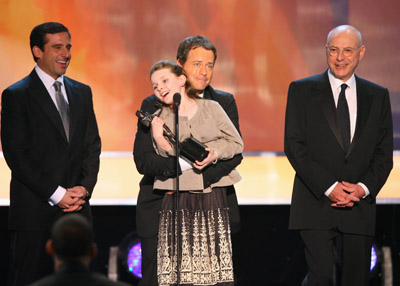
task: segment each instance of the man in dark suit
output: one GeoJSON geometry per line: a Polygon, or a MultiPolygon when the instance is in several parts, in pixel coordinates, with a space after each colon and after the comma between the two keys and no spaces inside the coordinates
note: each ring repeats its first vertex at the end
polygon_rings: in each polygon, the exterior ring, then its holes
{"type": "Polygon", "coordinates": [[[99,168],[100,140],[92,100],[92,95],[90,87],[64,76],[71,59],[71,44],[69,30],[61,24],[50,22],[36,26],[31,32],[30,41],[31,50],[37,65],[28,76],[4,90],[2,97],[1,139],[4,156],[12,174],[10,189],[9,228],[11,232],[9,285],[25,285],[52,272],[52,260],[45,254],[44,246],[50,234],[50,228],[55,220],[67,212],[80,212],[91,220],[91,210],[88,202],[96,182],[99,168]]]}
{"type": "MultiPolygon", "coordinates": [[[[138,129],[134,145],[134,158],[138,172],[144,175],[141,181],[136,214],[137,232],[141,239],[142,251],[142,279],[139,285],[157,285],[157,251],[158,217],[164,193],[157,190],[153,190],[154,176],[176,177],[175,158],[164,158],[156,154],[154,150],[151,135],[151,130],[138,122],[138,129]]],[[[193,36],[185,39],[179,44],[177,55],[177,63],[182,66],[192,86],[203,93],[199,96],[219,102],[239,132],[238,112],[234,96],[225,92],[213,89],[210,85],[212,79],[214,66],[217,55],[216,49],[210,40],[203,36],[193,36]]],[[[219,180],[223,176],[228,175],[233,169],[239,165],[242,159],[242,155],[237,155],[228,161],[219,161],[215,164],[209,166],[203,170],[204,187],[208,187],[219,180]]],[[[234,187],[230,186],[227,193],[228,205],[230,209],[230,220],[232,233],[238,232],[240,227],[239,207],[234,187]]],[[[141,109],[150,113],[154,112],[159,108],[156,104],[157,100],[154,94],[143,100],[141,109]]],[[[235,238],[233,238],[233,247],[235,248],[235,238]]]]}
{"type": "Polygon", "coordinates": [[[335,279],[341,285],[368,285],[371,254],[371,247],[375,229],[375,218],[376,196],[384,184],[393,166],[393,135],[391,111],[388,89],[355,76],[354,71],[366,52],[360,32],[352,26],[344,25],[335,28],[328,34],[326,52],[329,69],[324,73],[290,83],[287,102],[285,129],[285,152],[296,173],[293,190],[289,229],[299,229],[305,246],[305,253],[308,266],[308,285],[333,285],[335,279]],[[339,260],[338,277],[332,277],[336,254],[339,260]]]}
{"type": "Polygon", "coordinates": [[[47,253],[54,257],[55,273],[39,280],[31,285],[32,286],[87,286],[91,285],[102,286],[126,286],[130,284],[115,282],[100,274],[94,273],[89,270],[89,265],[91,261],[97,254],[97,247],[94,241],[94,235],[91,223],[83,216],[79,214],[72,214],[61,217],[54,225],[51,232],[51,238],[47,241],[46,246],[47,253]]]}

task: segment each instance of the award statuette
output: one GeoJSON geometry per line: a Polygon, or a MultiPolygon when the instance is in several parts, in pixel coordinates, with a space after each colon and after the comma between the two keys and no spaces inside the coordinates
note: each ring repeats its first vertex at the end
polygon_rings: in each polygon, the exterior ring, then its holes
{"type": "MultiPolygon", "coordinates": [[[[206,146],[191,136],[183,141],[184,142],[179,142],[180,154],[186,159],[192,162],[199,161],[203,161],[207,157],[209,152],[205,150],[206,146]]],[[[147,113],[149,112],[144,112],[141,110],[137,110],[136,115],[145,126],[150,127],[151,122],[153,118],[158,115],[152,114],[147,113]]],[[[169,142],[174,146],[176,142],[175,137],[169,127],[164,124],[163,131],[164,135],[169,142]]]]}

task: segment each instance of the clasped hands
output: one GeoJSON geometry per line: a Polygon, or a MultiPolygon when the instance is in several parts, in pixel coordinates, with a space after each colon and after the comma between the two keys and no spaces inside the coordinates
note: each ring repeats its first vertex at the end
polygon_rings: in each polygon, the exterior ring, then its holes
{"type": "Polygon", "coordinates": [[[68,188],[65,193],[64,196],[58,204],[58,205],[63,211],[64,212],[71,212],[78,211],[82,209],[82,205],[86,202],[85,199],[87,195],[87,191],[85,187],[81,186],[76,186],[72,188],[68,188]]]}
{"type": "Polygon", "coordinates": [[[342,182],[337,184],[329,195],[329,198],[332,202],[331,207],[338,207],[342,208],[347,207],[353,207],[355,203],[360,201],[360,200],[365,194],[364,189],[359,185],[346,182],[342,182]]]}

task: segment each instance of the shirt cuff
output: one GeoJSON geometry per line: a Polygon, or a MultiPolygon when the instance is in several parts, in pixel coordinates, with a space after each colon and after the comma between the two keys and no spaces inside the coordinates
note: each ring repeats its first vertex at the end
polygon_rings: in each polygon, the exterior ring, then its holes
{"type": "Polygon", "coordinates": [[[363,199],[369,195],[370,193],[368,187],[364,184],[360,182],[357,184],[360,185],[364,190],[365,192],[365,196],[364,194],[363,199]]]}
{"type": "Polygon", "coordinates": [[[339,182],[335,182],[324,194],[326,194],[324,195],[328,197],[333,190],[336,186],[338,183],[339,182]]]}
{"type": "Polygon", "coordinates": [[[66,192],[66,189],[60,186],[59,186],[50,198],[49,197],[48,203],[52,206],[56,205],[61,201],[64,196],[66,192]]]}

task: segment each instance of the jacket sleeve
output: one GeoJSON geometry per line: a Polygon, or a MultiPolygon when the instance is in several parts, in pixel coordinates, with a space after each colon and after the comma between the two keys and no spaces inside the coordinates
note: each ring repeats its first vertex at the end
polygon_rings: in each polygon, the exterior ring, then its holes
{"type": "Polygon", "coordinates": [[[42,167],[35,161],[31,155],[30,134],[28,115],[28,108],[26,102],[25,94],[19,89],[15,90],[5,89],[2,94],[1,127],[1,137],[3,153],[7,163],[11,170],[13,179],[20,181],[39,197],[43,200],[47,201],[58,187],[58,183],[50,179],[50,177],[42,167]]]}
{"type": "Polygon", "coordinates": [[[84,140],[84,150],[80,176],[78,181],[78,185],[84,186],[88,191],[91,194],[97,181],[97,177],[99,170],[100,160],[99,158],[101,150],[101,140],[99,134],[97,123],[94,111],[92,97],[92,93],[90,87],[87,87],[89,96],[88,109],[89,114],[88,119],[86,132],[84,140]]]}
{"type": "MultiPolygon", "coordinates": [[[[215,164],[209,166],[203,170],[203,179],[204,187],[206,188],[217,181],[224,176],[226,176],[240,164],[243,158],[242,154],[236,154],[232,159],[219,161],[215,164]]],[[[236,102],[232,94],[224,94],[224,96],[212,96],[211,98],[219,103],[226,113],[236,128],[240,135],[241,133],[239,127],[239,117],[236,102]]]]}
{"type": "Polygon", "coordinates": [[[360,181],[367,186],[371,196],[375,198],[385,183],[393,166],[393,128],[391,108],[388,90],[386,88],[383,97],[383,101],[380,119],[378,137],[377,135],[375,150],[369,167],[360,181]]]}
{"type": "Polygon", "coordinates": [[[209,142],[205,142],[205,144],[217,152],[218,158],[223,160],[232,158],[234,155],[242,153],[244,145],[243,141],[237,130],[233,124],[219,104],[215,102],[210,101],[208,109],[212,110],[212,115],[217,127],[219,131],[219,135],[216,139],[209,142]]]}
{"type": "MultiPolygon", "coordinates": [[[[151,128],[144,126],[139,119],[137,127],[137,131],[135,139],[134,146],[133,154],[136,167],[139,173],[145,175],[155,176],[176,177],[176,161],[175,157],[164,157],[157,154],[153,146],[153,143],[151,135],[151,128]]],[[[155,101],[150,98],[146,98],[142,103],[141,110],[146,111],[152,113],[156,111],[155,105],[155,101]]]]}
{"type": "Polygon", "coordinates": [[[318,162],[314,160],[310,154],[309,148],[307,144],[307,134],[309,126],[307,126],[307,104],[301,95],[308,93],[307,92],[305,87],[299,87],[299,83],[292,82],[289,87],[286,110],[285,121],[284,144],[284,151],[289,161],[296,172],[296,176],[299,176],[311,192],[318,198],[323,197],[326,190],[336,182],[335,176],[328,170],[318,162]]]}

